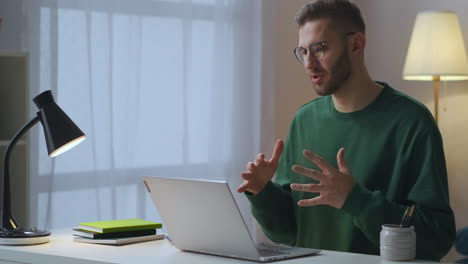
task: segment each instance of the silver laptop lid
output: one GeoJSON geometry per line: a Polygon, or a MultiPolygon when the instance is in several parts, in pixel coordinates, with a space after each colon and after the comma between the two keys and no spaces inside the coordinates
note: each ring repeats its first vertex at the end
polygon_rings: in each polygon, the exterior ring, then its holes
{"type": "Polygon", "coordinates": [[[145,183],[152,199],[156,206],[165,227],[176,247],[180,249],[219,255],[256,259],[260,258],[240,212],[226,182],[220,181],[195,180],[157,177],[142,177],[145,183]]]}

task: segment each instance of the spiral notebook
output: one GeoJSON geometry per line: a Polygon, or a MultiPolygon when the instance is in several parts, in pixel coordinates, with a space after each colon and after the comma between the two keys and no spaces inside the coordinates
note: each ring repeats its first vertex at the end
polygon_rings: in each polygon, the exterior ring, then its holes
{"type": "Polygon", "coordinates": [[[96,244],[117,245],[123,245],[137,243],[150,241],[163,239],[165,238],[165,234],[156,234],[154,235],[143,236],[133,237],[122,238],[102,239],[94,239],[76,236],[73,237],[73,241],[75,242],[90,243],[96,244]]]}

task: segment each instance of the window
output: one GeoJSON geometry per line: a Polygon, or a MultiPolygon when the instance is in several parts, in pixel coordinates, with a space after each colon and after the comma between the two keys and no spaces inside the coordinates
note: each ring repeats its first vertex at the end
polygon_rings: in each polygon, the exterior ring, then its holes
{"type": "Polygon", "coordinates": [[[36,75],[39,89],[32,88],[31,97],[43,90],[52,89],[58,103],[87,135],[87,140],[72,150],[52,160],[47,155],[41,130],[33,139],[38,149],[31,157],[31,175],[31,222],[52,227],[72,226],[81,221],[129,217],[159,218],[142,185],[141,175],[157,175],[181,177],[217,178],[238,177],[248,157],[257,152],[261,106],[259,69],[261,65],[260,38],[260,14],[261,2],[245,0],[225,0],[161,1],[151,0],[45,1],[28,1],[29,12],[37,14],[30,19],[28,25],[31,36],[38,36],[38,45],[29,44],[37,59],[32,68],[32,83],[36,75]]]}

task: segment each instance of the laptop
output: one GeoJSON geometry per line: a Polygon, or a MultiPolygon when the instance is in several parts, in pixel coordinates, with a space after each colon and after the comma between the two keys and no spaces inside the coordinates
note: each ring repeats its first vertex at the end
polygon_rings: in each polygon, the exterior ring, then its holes
{"type": "Polygon", "coordinates": [[[266,262],[315,254],[321,251],[314,249],[265,244],[255,245],[227,183],[222,181],[184,179],[157,177],[143,177],[144,182],[175,247],[181,250],[240,259],[251,260],[259,262],[266,262]]]}

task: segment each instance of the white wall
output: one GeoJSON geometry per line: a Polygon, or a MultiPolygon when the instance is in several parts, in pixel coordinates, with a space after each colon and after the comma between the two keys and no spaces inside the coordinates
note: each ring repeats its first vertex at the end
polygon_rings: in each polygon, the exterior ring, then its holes
{"type": "MultiPolygon", "coordinates": [[[[465,38],[465,47],[468,34],[468,0],[411,0],[357,0],[356,2],[361,9],[367,28],[366,64],[373,79],[387,82],[396,89],[414,97],[425,104],[429,109],[433,108],[433,87],[431,82],[411,82],[402,80],[402,71],[408,45],[414,21],[417,12],[428,9],[456,11],[459,16],[461,25],[465,38]]],[[[448,82],[446,90],[441,83],[439,107],[439,124],[443,137],[448,170],[451,205],[455,214],[457,228],[468,226],[468,196],[464,194],[468,185],[468,160],[464,151],[468,146],[468,142],[465,138],[468,131],[468,82],[448,82]]],[[[278,64],[275,72],[277,81],[276,133],[277,137],[285,138],[290,123],[295,112],[300,106],[315,97],[304,70],[295,60],[291,50],[297,45],[297,29],[292,20],[295,13],[307,1],[301,0],[295,1],[278,1],[277,38],[277,50],[278,64]]],[[[453,261],[461,258],[453,250],[442,261],[453,261]]]]}
{"type": "Polygon", "coordinates": [[[0,29],[0,51],[4,52],[8,51],[13,52],[23,51],[21,44],[22,30],[24,26],[24,22],[25,20],[22,16],[22,9],[23,0],[5,1],[1,0],[0,3],[0,16],[3,20],[0,29]]]}
{"type": "Polygon", "coordinates": [[[294,22],[294,16],[299,9],[308,1],[303,0],[287,1],[277,0],[277,20],[276,25],[277,29],[276,36],[277,43],[276,60],[277,66],[275,71],[276,79],[276,116],[275,125],[276,137],[285,139],[287,135],[290,123],[296,111],[300,106],[316,97],[316,95],[310,85],[310,81],[303,67],[294,56],[293,50],[298,44],[298,32],[297,27],[294,22]]]}

